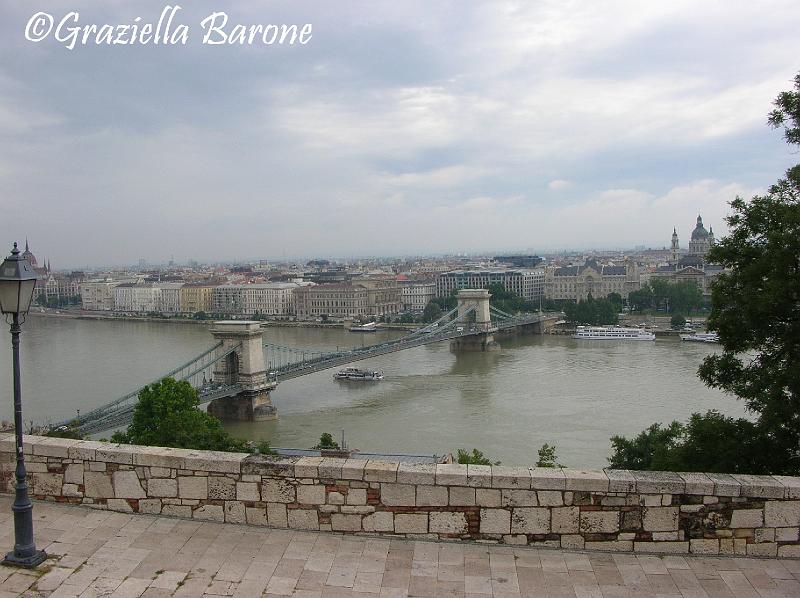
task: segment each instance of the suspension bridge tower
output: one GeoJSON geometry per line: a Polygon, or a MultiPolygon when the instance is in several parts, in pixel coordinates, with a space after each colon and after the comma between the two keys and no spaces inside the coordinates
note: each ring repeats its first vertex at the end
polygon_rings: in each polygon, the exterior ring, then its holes
{"type": "Polygon", "coordinates": [[[257,421],[277,419],[277,412],[270,399],[270,391],[275,389],[276,383],[268,381],[263,351],[263,332],[258,321],[216,321],[211,330],[213,337],[222,342],[221,353],[235,347],[237,349],[218,363],[214,371],[214,383],[229,385],[238,385],[241,389],[239,393],[233,396],[215,399],[208,405],[208,412],[219,419],[243,421],[257,421]]]}
{"type": "MultiPolygon", "coordinates": [[[[458,318],[464,317],[470,310],[474,315],[474,322],[464,323],[465,326],[474,327],[475,333],[455,339],[450,344],[451,351],[488,351],[499,350],[500,346],[494,339],[493,333],[498,329],[492,325],[490,311],[490,299],[491,295],[487,289],[464,289],[459,291],[457,295],[458,305],[458,318]]],[[[471,315],[467,318],[471,319],[471,315]]]]}

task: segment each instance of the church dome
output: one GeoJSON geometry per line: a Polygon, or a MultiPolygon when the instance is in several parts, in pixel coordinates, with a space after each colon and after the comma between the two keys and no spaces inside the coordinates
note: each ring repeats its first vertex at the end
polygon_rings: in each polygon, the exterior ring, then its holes
{"type": "Polygon", "coordinates": [[[696,226],[691,235],[691,238],[693,241],[704,240],[708,238],[709,234],[706,230],[703,225],[701,216],[698,214],[696,226]]]}
{"type": "Polygon", "coordinates": [[[21,255],[21,259],[27,259],[32,267],[38,267],[38,263],[36,258],[33,253],[29,250],[29,246],[26,238],[26,242],[25,251],[21,255]]]}

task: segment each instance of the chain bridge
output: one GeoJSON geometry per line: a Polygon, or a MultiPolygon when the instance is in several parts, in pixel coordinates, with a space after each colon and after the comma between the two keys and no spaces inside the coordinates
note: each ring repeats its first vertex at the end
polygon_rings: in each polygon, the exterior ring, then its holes
{"type": "MultiPolygon", "coordinates": [[[[277,414],[269,395],[280,382],[327,369],[428,344],[449,341],[452,351],[487,351],[499,349],[493,334],[527,328],[541,331],[559,318],[560,314],[541,313],[513,315],[500,310],[489,304],[490,293],[483,289],[459,291],[458,305],[434,322],[401,338],[367,346],[331,351],[318,351],[306,348],[282,346],[263,341],[264,331],[258,322],[236,320],[215,322],[210,331],[217,342],[201,354],[149,383],[157,382],[165,377],[188,381],[197,391],[200,404],[208,404],[208,412],[222,419],[253,420],[275,419],[277,414]]],[[[81,414],[76,418],[57,423],[53,427],[70,426],[85,434],[95,434],[131,423],[139,393],[146,385],[104,405],[81,414]]]]}

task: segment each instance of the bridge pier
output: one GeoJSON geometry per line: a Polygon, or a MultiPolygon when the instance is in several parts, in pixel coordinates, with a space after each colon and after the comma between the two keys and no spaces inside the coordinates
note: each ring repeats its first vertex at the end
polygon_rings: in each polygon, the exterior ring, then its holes
{"type": "Polygon", "coordinates": [[[500,346],[494,339],[493,333],[497,329],[492,326],[489,302],[491,295],[487,289],[464,289],[459,291],[457,295],[458,303],[458,317],[463,318],[468,311],[474,308],[474,325],[476,333],[460,337],[451,341],[450,350],[456,352],[479,352],[499,350],[500,346]]]}
{"type": "Polygon", "coordinates": [[[220,419],[239,421],[260,421],[277,419],[277,411],[270,400],[270,392],[277,384],[268,381],[263,352],[263,332],[258,321],[219,321],[214,323],[211,332],[215,339],[222,341],[221,352],[237,346],[236,351],[217,364],[214,373],[215,382],[226,384],[238,384],[243,389],[234,396],[215,399],[208,405],[207,412],[220,419]]]}

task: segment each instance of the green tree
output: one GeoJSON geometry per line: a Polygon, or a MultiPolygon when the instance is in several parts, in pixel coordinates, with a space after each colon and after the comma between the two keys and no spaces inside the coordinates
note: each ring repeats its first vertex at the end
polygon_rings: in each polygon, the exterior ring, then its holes
{"type": "Polygon", "coordinates": [[[628,302],[632,309],[638,311],[649,309],[653,307],[654,298],[652,289],[649,284],[646,284],[640,289],[629,293],[628,302]]]}
{"type": "Polygon", "coordinates": [[[146,387],[140,391],[132,422],[125,433],[117,433],[112,437],[113,441],[141,445],[225,451],[250,452],[244,441],[232,437],[223,429],[220,421],[207,413],[198,409],[197,391],[186,381],[177,381],[172,378],[166,378],[146,387]]]}
{"type": "Polygon", "coordinates": [[[311,448],[317,450],[339,450],[340,448],[337,442],[333,438],[331,434],[327,433],[323,433],[320,438],[319,443],[311,448]]]}
{"type": "Polygon", "coordinates": [[[557,463],[556,446],[545,443],[538,451],[538,459],[536,463],[536,467],[552,468],[559,467],[561,466],[557,463]]]}
{"type": "Polygon", "coordinates": [[[439,319],[443,314],[441,307],[434,301],[430,301],[424,309],[423,314],[423,321],[428,323],[433,322],[439,319]]]}
{"type": "Polygon", "coordinates": [[[457,449],[457,462],[460,464],[485,465],[500,465],[500,461],[493,461],[485,455],[482,451],[473,448],[471,454],[469,451],[462,449],[457,449]]]}
{"type": "MultiPolygon", "coordinates": [[[[768,116],[768,122],[774,128],[783,128],[785,140],[791,145],[800,145],[800,72],[794,78],[794,90],[780,93],[774,103],[776,107],[768,116]]],[[[796,165],[787,171],[787,179],[796,186],[800,185],[800,165],[796,165]]]]}
{"type": "Polygon", "coordinates": [[[673,329],[681,329],[685,327],[686,321],[685,317],[679,314],[674,314],[670,320],[670,324],[673,329]]]}
{"type": "Polygon", "coordinates": [[[684,427],[680,422],[674,421],[669,426],[663,427],[658,423],[654,424],[631,440],[624,437],[616,435],[611,438],[612,447],[614,452],[609,460],[610,467],[616,469],[631,469],[638,470],[661,469],[673,469],[669,465],[674,458],[672,454],[684,434],[684,427]]]}

